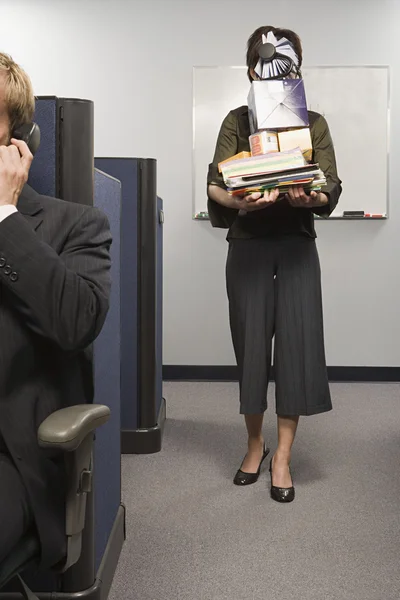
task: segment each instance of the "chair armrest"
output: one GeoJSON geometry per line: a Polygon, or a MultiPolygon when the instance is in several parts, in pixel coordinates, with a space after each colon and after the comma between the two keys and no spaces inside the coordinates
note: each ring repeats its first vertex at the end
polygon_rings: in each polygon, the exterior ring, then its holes
{"type": "Polygon", "coordinates": [[[38,443],[43,448],[59,449],[70,452],[75,451],[80,445],[86,437],[90,433],[107,422],[110,416],[110,410],[106,405],[86,404],[72,406],[58,410],[45,419],[40,426],[38,430],[38,443]]]}

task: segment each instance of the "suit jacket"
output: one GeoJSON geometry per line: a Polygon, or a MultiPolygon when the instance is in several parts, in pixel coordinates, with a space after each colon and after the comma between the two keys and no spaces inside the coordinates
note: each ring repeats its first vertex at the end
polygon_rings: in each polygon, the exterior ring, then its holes
{"type": "Polygon", "coordinates": [[[38,195],[30,186],[25,186],[18,203],[18,211],[0,223],[0,431],[27,488],[41,542],[43,566],[53,566],[65,556],[65,480],[63,456],[58,452],[49,452],[38,447],[37,430],[42,421],[54,411],[69,405],[92,402],[93,396],[93,384],[90,346],[101,330],[108,310],[110,287],[110,255],[111,236],[106,216],[95,208],[38,195]]]}

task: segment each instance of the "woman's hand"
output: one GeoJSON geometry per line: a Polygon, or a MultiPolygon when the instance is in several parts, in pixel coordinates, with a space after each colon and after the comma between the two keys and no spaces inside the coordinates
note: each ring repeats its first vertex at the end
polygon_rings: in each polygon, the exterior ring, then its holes
{"type": "Polygon", "coordinates": [[[292,186],[286,196],[290,204],[294,207],[306,207],[310,208],[323,206],[328,204],[329,200],[327,195],[321,192],[311,191],[310,195],[307,195],[302,186],[292,186]]]}
{"type": "Polygon", "coordinates": [[[247,212],[251,212],[263,209],[275,203],[279,196],[279,190],[276,188],[272,190],[266,190],[263,194],[259,192],[256,192],[246,196],[240,197],[235,197],[236,208],[242,211],[247,212]]]}

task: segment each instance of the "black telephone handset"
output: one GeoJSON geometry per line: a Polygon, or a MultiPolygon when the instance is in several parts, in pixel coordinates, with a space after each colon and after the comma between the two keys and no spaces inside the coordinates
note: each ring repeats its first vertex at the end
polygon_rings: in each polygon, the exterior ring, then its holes
{"type": "Polygon", "coordinates": [[[39,126],[35,123],[26,123],[17,128],[12,132],[12,136],[16,139],[22,140],[26,143],[29,148],[30,152],[34,155],[38,148],[40,144],[40,130],[39,126]]]}

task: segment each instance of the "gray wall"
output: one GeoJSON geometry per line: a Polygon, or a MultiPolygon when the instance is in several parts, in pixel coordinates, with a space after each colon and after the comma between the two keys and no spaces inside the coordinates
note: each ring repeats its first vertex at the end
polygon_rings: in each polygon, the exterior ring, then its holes
{"type": "MultiPolygon", "coordinates": [[[[400,303],[399,265],[400,201],[397,197],[400,184],[400,59],[398,51],[400,4],[397,0],[341,0],[245,0],[131,0],[64,2],[3,0],[1,7],[0,36],[1,47],[24,65],[32,77],[36,93],[86,97],[94,100],[96,125],[95,153],[99,156],[148,156],[157,158],[159,165],[159,192],[165,202],[164,364],[225,365],[233,363],[224,286],[225,233],[211,229],[210,224],[191,221],[192,65],[243,65],[246,37],[259,25],[270,23],[296,30],[303,39],[305,65],[340,65],[389,64],[392,69],[392,94],[390,176],[390,220],[386,222],[331,222],[318,224],[319,244],[323,273],[327,355],[329,365],[354,365],[397,366],[400,362],[400,348],[398,310],[400,303]]],[[[372,173],[360,173],[360,177],[370,177],[372,173]]]]}

